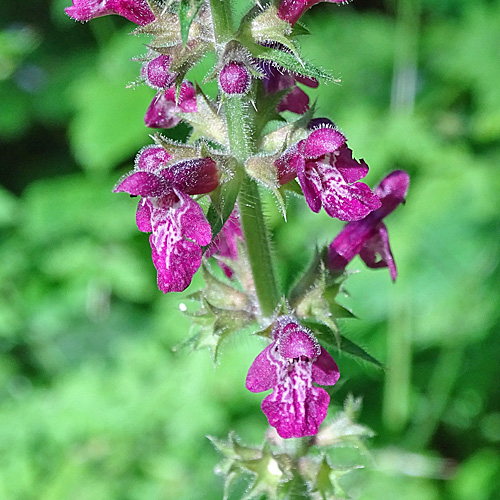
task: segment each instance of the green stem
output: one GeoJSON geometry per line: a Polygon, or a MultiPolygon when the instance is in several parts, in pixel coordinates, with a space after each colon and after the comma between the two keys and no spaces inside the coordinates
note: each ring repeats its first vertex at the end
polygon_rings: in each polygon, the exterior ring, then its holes
{"type": "MultiPolygon", "coordinates": [[[[255,181],[245,174],[238,197],[243,232],[247,248],[249,261],[262,315],[268,317],[272,315],[280,299],[270,246],[269,232],[264,218],[259,190],[255,181]]],[[[246,110],[250,104],[249,98],[245,96],[232,96],[225,99],[224,108],[227,125],[230,150],[231,154],[237,161],[237,168],[244,170],[245,161],[253,154],[253,130],[250,118],[246,110]]],[[[233,36],[231,24],[231,2],[226,0],[210,0],[211,5],[215,39],[218,44],[229,41],[233,36]]]]}
{"type": "MultiPolygon", "coordinates": [[[[271,316],[278,304],[280,298],[271,254],[269,232],[264,218],[260,194],[256,182],[247,175],[245,175],[238,197],[242,226],[248,253],[248,257],[252,273],[261,311],[264,316],[271,316]]],[[[236,158],[240,168],[244,168],[244,164],[252,153],[252,133],[250,120],[245,108],[245,104],[241,96],[231,96],[225,102],[225,108],[231,154],[236,158]]]]}
{"type": "Polygon", "coordinates": [[[258,186],[254,180],[246,176],[241,187],[239,197],[239,204],[242,226],[248,253],[248,257],[262,314],[267,317],[271,316],[279,302],[280,296],[277,285],[270,247],[269,235],[263,214],[258,186]]]}

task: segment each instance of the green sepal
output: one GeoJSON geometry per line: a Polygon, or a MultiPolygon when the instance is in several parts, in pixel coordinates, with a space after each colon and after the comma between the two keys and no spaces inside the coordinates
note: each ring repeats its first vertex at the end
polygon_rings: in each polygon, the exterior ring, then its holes
{"type": "Polygon", "coordinates": [[[292,73],[298,74],[326,82],[335,81],[334,76],[308,62],[299,60],[291,53],[268,47],[257,46],[251,48],[252,55],[257,58],[271,61],[277,65],[282,67],[292,73]]]}
{"type": "Polygon", "coordinates": [[[242,460],[237,463],[241,468],[253,474],[254,478],[248,490],[243,496],[241,500],[249,500],[259,498],[266,493],[268,500],[277,500],[281,497],[280,492],[285,482],[292,480],[292,463],[288,455],[274,455],[268,443],[266,441],[263,446],[261,456],[252,460],[242,460]]]}
{"type": "Polygon", "coordinates": [[[234,432],[230,432],[227,441],[209,436],[210,441],[219,452],[225,456],[224,460],[216,466],[216,473],[224,477],[224,500],[229,497],[232,484],[240,477],[247,478],[250,473],[254,478],[243,499],[248,500],[261,497],[266,492],[270,498],[277,499],[276,493],[282,478],[288,479],[290,466],[286,459],[281,455],[275,457],[267,443],[259,447],[249,447],[240,443],[234,432]]]}
{"type": "Polygon", "coordinates": [[[242,180],[244,173],[242,169],[237,167],[235,161],[232,166],[233,177],[228,181],[220,183],[218,187],[210,194],[211,203],[206,216],[212,230],[213,239],[220,231],[234,209],[241,185],[242,180]]]}
{"type": "Polygon", "coordinates": [[[200,157],[200,149],[198,146],[188,145],[184,143],[167,138],[159,133],[156,133],[151,136],[155,143],[159,146],[163,147],[172,157],[171,159],[167,164],[172,164],[182,160],[200,157]]]}
{"type": "MultiPolygon", "coordinates": [[[[302,140],[307,138],[310,132],[307,128],[308,120],[302,117],[293,122],[277,128],[265,134],[261,139],[259,145],[264,151],[275,152],[284,150],[289,146],[302,140]]],[[[311,116],[308,109],[307,116],[311,116]]]]}
{"type": "Polygon", "coordinates": [[[282,196],[283,195],[287,193],[290,193],[297,196],[302,197],[304,196],[302,189],[300,185],[296,179],[293,179],[293,180],[284,185],[280,187],[280,191],[282,192],[282,196]]]}
{"type": "Polygon", "coordinates": [[[317,466],[315,476],[312,481],[313,487],[311,493],[314,495],[318,495],[321,500],[342,500],[350,498],[348,494],[344,489],[340,483],[340,478],[352,471],[360,468],[360,466],[346,467],[335,467],[330,464],[326,456],[324,455],[317,466]]]}
{"type": "Polygon", "coordinates": [[[202,308],[195,313],[185,313],[190,318],[194,328],[198,330],[196,334],[188,340],[185,344],[190,345],[193,350],[208,349],[214,363],[217,363],[221,344],[226,338],[251,324],[254,320],[253,314],[245,311],[238,311],[222,309],[211,305],[204,297],[201,297],[202,304],[202,308]]]}
{"type": "Polygon", "coordinates": [[[338,326],[336,322],[336,319],[355,318],[354,314],[343,306],[336,302],[336,297],[342,290],[342,285],[346,278],[344,274],[337,276],[331,275],[324,265],[327,259],[327,249],[325,248],[321,251],[316,250],[315,254],[311,263],[302,276],[293,287],[289,294],[289,298],[291,305],[295,310],[298,318],[314,318],[328,326],[334,333],[339,347],[341,343],[341,338],[338,326]]]}
{"type": "Polygon", "coordinates": [[[307,293],[321,276],[323,272],[323,263],[326,253],[326,248],[320,251],[316,248],[312,261],[296,283],[292,287],[289,291],[288,296],[290,303],[293,308],[296,308],[303,295],[307,293]]]}
{"type": "Polygon", "coordinates": [[[308,484],[302,475],[296,469],[292,469],[292,477],[290,481],[285,482],[280,485],[279,495],[279,499],[290,500],[302,500],[311,498],[309,494],[310,489],[308,484]]]}
{"type": "Polygon", "coordinates": [[[326,421],[321,427],[318,433],[314,438],[314,444],[320,447],[350,447],[358,449],[365,455],[370,455],[364,442],[368,438],[372,438],[375,434],[372,429],[357,422],[357,415],[360,411],[362,398],[355,398],[349,393],[344,403],[344,407],[343,411],[339,412],[332,418],[326,421]]]}
{"type": "Polygon", "coordinates": [[[272,5],[254,17],[245,27],[243,31],[243,36],[246,36],[245,30],[249,29],[252,38],[256,43],[271,42],[275,42],[284,46],[299,60],[301,60],[300,53],[298,47],[295,43],[289,36],[292,32],[292,28],[289,23],[279,18],[277,14],[278,10],[276,6],[272,5]]]}
{"type": "Polygon", "coordinates": [[[155,20],[144,26],[139,26],[131,33],[135,35],[146,34],[152,36],[153,40],[150,43],[152,48],[157,47],[163,47],[177,44],[181,42],[180,33],[180,28],[179,19],[176,13],[169,8],[170,2],[165,6],[163,3],[152,0],[148,0],[149,6],[155,17],[155,20]]]}
{"type": "Polygon", "coordinates": [[[203,0],[180,0],[179,8],[178,13],[180,24],[180,29],[181,37],[184,47],[187,43],[189,35],[189,31],[192,23],[203,3],[203,0]]]}
{"type": "Polygon", "coordinates": [[[204,298],[210,305],[219,309],[236,311],[243,310],[248,311],[250,308],[249,300],[246,294],[223,282],[214,276],[206,262],[202,262],[202,274],[206,287],[201,292],[204,298]]]}
{"type": "Polygon", "coordinates": [[[197,111],[192,113],[177,113],[181,118],[193,128],[189,141],[194,142],[203,138],[211,140],[223,146],[227,146],[228,142],[225,122],[213,104],[200,87],[196,84],[197,111]]]}
{"type": "Polygon", "coordinates": [[[259,85],[255,103],[257,111],[253,113],[253,119],[254,123],[255,135],[258,139],[260,137],[265,126],[271,121],[278,121],[282,122],[286,120],[278,113],[277,108],[282,99],[292,90],[292,88],[286,89],[271,93],[270,94],[265,92],[263,85],[259,85]]]}
{"type": "Polygon", "coordinates": [[[310,34],[310,32],[304,25],[299,22],[298,22],[293,26],[291,36],[294,37],[308,35],[310,34]]]}
{"type": "Polygon", "coordinates": [[[250,157],[245,164],[245,169],[248,175],[264,186],[266,188],[273,194],[276,200],[278,208],[286,222],[286,206],[285,199],[279,185],[277,168],[275,167],[274,162],[279,156],[279,154],[273,155],[258,155],[250,157]]]}
{"type": "Polygon", "coordinates": [[[373,365],[381,369],[385,370],[385,366],[375,358],[366,352],[366,350],[353,342],[339,332],[333,330],[325,324],[317,321],[306,318],[300,320],[302,324],[310,329],[326,344],[340,353],[344,353],[373,365]]]}
{"type": "Polygon", "coordinates": [[[261,455],[261,449],[256,447],[248,447],[239,443],[238,439],[234,431],[231,431],[226,442],[218,438],[211,436],[207,436],[217,450],[228,458],[234,460],[251,460],[259,458],[261,455]]]}

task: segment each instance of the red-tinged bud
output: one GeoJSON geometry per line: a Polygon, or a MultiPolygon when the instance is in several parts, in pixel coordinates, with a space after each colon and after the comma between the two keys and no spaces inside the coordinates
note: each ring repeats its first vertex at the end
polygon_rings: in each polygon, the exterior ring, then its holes
{"type": "Polygon", "coordinates": [[[169,72],[172,57],[165,55],[161,55],[147,62],[143,67],[142,74],[148,86],[157,90],[166,89],[173,85],[177,74],[169,72]]]}
{"type": "Polygon", "coordinates": [[[221,69],[219,76],[219,85],[223,92],[229,95],[242,95],[247,93],[250,87],[251,79],[249,72],[245,66],[241,63],[233,62],[229,62],[221,69]]]}

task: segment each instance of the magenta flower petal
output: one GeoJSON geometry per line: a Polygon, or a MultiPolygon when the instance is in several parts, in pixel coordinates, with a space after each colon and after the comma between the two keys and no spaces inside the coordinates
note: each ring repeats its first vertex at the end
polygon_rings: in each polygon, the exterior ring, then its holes
{"type": "Polygon", "coordinates": [[[146,198],[141,198],[138,205],[136,213],[136,223],[139,230],[143,232],[151,232],[153,231],[151,223],[151,216],[153,208],[150,200],[146,198]]]}
{"type": "Polygon", "coordinates": [[[309,108],[309,96],[301,89],[295,85],[294,85],[289,93],[285,95],[279,103],[277,107],[277,112],[289,111],[298,114],[304,114],[309,108]]]}
{"type": "Polygon", "coordinates": [[[334,385],[338,381],[340,374],[338,367],[332,356],[323,348],[321,346],[321,353],[313,364],[312,369],[312,378],[313,382],[322,385],[334,385]]]}
{"type": "Polygon", "coordinates": [[[369,168],[367,164],[362,160],[358,161],[352,158],[352,150],[345,145],[342,145],[336,153],[333,159],[335,166],[347,183],[352,183],[364,178],[368,174],[369,168]]]}
{"type": "MultiPolygon", "coordinates": [[[[226,221],[222,228],[213,240],[205,253],[206,258],[213,256],[217,257],[221,257],[235,261],[238,261],[238,242],[243,240],[243,235],[239,219],[239,214],[237,209],[235,209],[226,221]]],[[[227,264],[221,260],[217,260],[219,265],[227,277],[231,279],[234,273],[233,269],[227,264]]]]}
{"type": "Polygon", "coordinates": [[[294,364],[282,383],[277,386],[274,391],[263,400],[261,407],[263,412],[267,417],[270,425],[274,427],[282,438],[294,438],[315,435],[326,416],[330,398],[325,390],[312,385],[311,364],[300,360],[294,364]]]}
{"type": "Polygon", "coordinates": [[[345,3],[346,0],[281,0],[279,4],[278,11],[278,17],[294,25],[307,9],[316,4],[324,1],[332,3],[345,3]]]}
{"type": "Polygon", "coordinates": [[[172,156],[163,148],[159,146],[151,145],[141,149],[137,155],[135,161],[135,169],[150,172],[156,172],[163,165],[167,164],[171,160],[172,156]]]}
{"type": "Polygon", "coordinates": [[[334,167],[324,163],[316,164],[315,170],[321,181],[321,193],[322,203],[325,210],[331,217],[335,217],[345,221],[352,221],[359,220],[365,217],[372,211],[380,207],[381,203],[377,196],[373,194],[371,190],[366,184],[359,182],[350,185],[345,180],[338,170],[334,167]]]}
{"type": "Polygon", "coordinates": [[[155,18],[151,10],[148,5],[147,0],[73,0],[73,5],[65,9],[65,12],[74,19],[81,21],[88,21],[94,18],[112,14],[120,15],[137,24],[143,26],[152,22],[155,18]]]}
{"type": "Polygon", "coordinates": [[[169,70],[171,62],[171,56],[165,55],[163,54],[147,62],[143,67],[142,74],[148,86],[157,90],[166,89],[173,85],[174,82],[177,75],[176,73],[170,73],[169,70]]]}
{"type": "Polygon", "coordinates": [[[299,170],[304,170],[305,165],[305,161],[302,153],[303,147],[305,141],[301,141],[293,145],[286,149],[283,153],[274,163],[277,169],[278,179],[280,185],[286,184],[295,178],[299,170]]]}
{"type": "Polygon", "coordinates": [[[175,97],[175,87],[173,86],[168,89],[165,93],[167,99],[175,103],[175,102],[179,109],[177,110],[186,113],[195,112],[197,111],[196,100],[196,91],[192,83],[188,81],[184,81],[181,85],[177,102],[176,102],[175,97]]]}
{"type": "Polygon", "coordinates": [[[373,235],[365,244],[360,251],[359,254],[368,267],[373,268],[388,267],[389,269],[392,281],[395,281],[397,276],[397,270],[389,243],[388,232],[385,225],[382,221],[378,226],[378,232],[373,235]],[[377,255],[380,255],[380,260],[377,260],[377,255]]]}
{"type": "Polygon", "coordinates": [[[163,178],[153,173],[144,171],[135,171],[128,175],[114,188],[113,192],[125,192],[135,196],[139,196],[158,197],[165,193],[168,189],[167,184],[163,178]]]}
{"type": "Polygon", "coordinates": [[[322,192],[323,186],[321,177],[317,169],[306,169],[306,165],[305,162],[299,165],[297,171],[297,176],[307,203],[311,210],[316,213],[320,211],[322,204],[322,192]]]}
{"type": "Polygon", "coordinates": [[[180,117],[176,116],[177,107],[174,101],[168,98],[166,94],[159,92],[151,102],[145,114],[144,121],[147,127],[154,128],[162,128],[167,129],[175,127],[180,121],[180,117]]]}
{"type": "MultiPolygon", "coordinates": [[[[309,108],[309,98],[305,92],[295,85],[297,80],[310,87],[315,88],[319,85],[317,80],[300,75],[289,73],[286,69],[276,66],[269,62],[260,60],[258,62],[259,68],[263,75],[263,84],[265,91],[269,94],[283,90],[290,89],[289,93],[285,95],[278,105],[277,109],[278,113],[286,110],[303,115],[309,108]]],[[[281,50],[288,50],[282,46],[281,50]]]]}
{"type": "Polygon", "coordinates": [[[218,186],[219,178],[218,172],[215,161],[208,157],[193,159],[179,162],[166,169],[160,170],[158,175],[164,175],[171,179],[172,185],[178,189],[186,193],[191,195],[209,193],[218,186]]]}
{"type": "Polygon", "coordinates": [[[295,74],[294,76],[297,82],[301,83],[311,88],[317,88],[319,85],[319,81],[314,78],[299,74],[295,74]]]}
{"type": "Polygon", "coordinates": [[[249,72],[242,63],[230,62],[224,66],[220,72],[219,77],[219,83],[220,87],[226,94],[233,95],[241,95],[247,93],[250,87],[251,79],[249,72]]]}
{"type": "Polygon", "coordinates": [[[159,92],[152,101],[146,112],[144,119],[146,126],[153,128],[164,128],[166,129],[175,127],[181,119],[176,113],[182,112],[185,113],[195,112],[197,110],[196,103],[196,95],[194,87],[190,82],[186,81],[182,83],[177,102],[176,101],[176,95],[175,86],[172,86],[164,92],[159,92]]]}
{"type": "Polygon", "coordinates": [[[273,342],[265,348],[257,357],[252,364],[248,372],[245,385],[248,390],[255,393],[268,390],[276,386],[278,382],[278,376],[286,367],[286,362],[277,355],[277,348],[273,342]]]}
{"type": "Polygon", "coordinates": [[[306,140],[303,154],[306,159],[315,159],[335,151],[345,144],[346,140],[345,136],[335,129],[327,127],[319,128],[312,131],[306,140]]]}
{"type": "Polygon", "coordinates": [[[399,204],[403,203],[409,186],[409,176],[405,171],[397,170],[385,177],[374,191],[381,201],[381,206],[372,212],[368,216],[361,220],[351,222],[344,227],[330,245],[329,249],[328,266],[335,271],[342,271],[358,253],[369,268],[389,267],[391,279],[395,280],[397,276],[397,270],[389,243],[387,228],[382,220],[396,208],[399,204]]]}
{"type": "MultiPolygon", "coordinates": [[[[368,167],[363,161],[358,162],[352,158],[352,152],[346,145],[346,139],[340,132],[331,126],[319,126],[319,128],[314,128],[307,138],[287,148],[275,162],[280,184],[284,184],[294,178],[296,173],[308,206],[315,212],[319,212],[322,206],[331,217],[336,217],[341,220],[352,221],[361,219],[381,206],[381,202],[365,183],[354,182],[367,175],[368,167]]],[[[332,122],[321,119],[319,125],[332,122]]]]}
{"type": "Polygon", "coordinates": [[[188,160],[168,165],[172,157],[165,149],[159,146],[149,146],[141,150],[136,158],[134,170],[120,181],[114,191],[129,193],[134,196],[141,196],[136,213],[136,222],[140,231],[151,232],[150,243],[152,250],[152,258],[158,274],[158,286],[164,292],[185,290],[201,263],[202,247],[208,245],[212,240],[211,228],[200,206],[188,195],[209,193],[218,186],[218,173],[216,163],[209,157],[188,160]]]}
{"type": "Polygon", "coordinates": [[[163,207],[155,207],[152,212],[151,223],[153,231],[150,237],[153,262],[157,270],[158,277],[157,281],[159,289],[166,293],[172,291],[183,291],[190,283],[194,274],[201,265],[202,252],[200,245],[207,245],[211,239],[211,231],[210,226],[198,204],[187,195],[180,192],[175,192],[179,198],[178,202],[167,208],[163,207]]]}
{"type": "Polygon", "coordinates": [[[404,202],[409,186],[409,176],[407,172],[400,170],[396,170],[385,177],[380,183],[375,190],[375,194],[381,199],[382,205],[377,214],[377,216],[380,220],[389,214],[400,204],[404,202]]]}
{"type": "Polygon", "coordinates": [[[370,215],[365,219],[347,224],[335,239],[330,246],[329,253],[330,268],[337,270],[343,270],[348,263],[357,255],[360,253],[363,247],[376,233],[376,227],[370,221],[370,215]]]}
{"type": "Polygon", "coordinates": [[[195,242],[201,246],[207,246],[211,241],[212,237],[210,224],[209,224],[201,207],[187,195],[174,189],[175,194],[179,197],[180,200],[178,208],[174,207],[176,210],[176,216],[182,229],[183,236],[195,242]]]}

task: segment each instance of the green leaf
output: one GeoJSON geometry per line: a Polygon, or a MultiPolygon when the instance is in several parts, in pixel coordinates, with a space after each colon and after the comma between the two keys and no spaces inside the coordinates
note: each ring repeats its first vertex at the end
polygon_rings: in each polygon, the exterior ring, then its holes
{"type": "Polygon", "coordinates": [[[181,0],[180,3],[178,13],[180,22],[181,34],[182,41],[184,46],[187,44],[189,34],[189,30],[194,19],[203,3],[203,0],[181,0]]]}
{"type": "Polygon", "coordinates": [[[373,365],[378,368],[385,369],[384,365],[368,353],[361,347],[350,340],[340,333],[336,333],[328,326],[315,320],[305,319],[301,319],[301,322],[315,333],[319,335],[322,340],[331,347],[341,353],[345,353],[354,357],[360,359],[373,365]],[[340,338],[340,342],[336,341],[340,338]]]}

